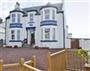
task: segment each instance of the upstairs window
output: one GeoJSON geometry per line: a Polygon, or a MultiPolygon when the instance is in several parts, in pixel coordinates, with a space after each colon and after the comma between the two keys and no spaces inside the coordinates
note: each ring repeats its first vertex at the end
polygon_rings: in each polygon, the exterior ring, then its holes
{"type": "Polygon", "coordinates": [[[20,23],[20,14],[17,14],[17,22],[20,23]]]}
{"type": "Polygon", "coordinates": [[[30,17],[30,22],[33,22],[34,20],[34,16],[31,12],[30,17]]]}
{"type": "Polygon", "coordinates": [[[12,14],[12,22],[15,22],[15,19],[16,15],[14,14],[12,14]]]}
{"type": "Polygon", "coordinates": [[[52,19],[55,19],[55,10],[52,10],[52,19]]]}
{"type": "Polygon", "coordinates": [[[50,10],[46,9],[48,10],[45,10],[45,19],[50,19],[50,10]]]}
{"type": "Polygon", "coordinates": [[[45,28],[45,39],[50,39],[50,28],[45,28]]]}
{"type": "Polygon", "coordinates": [[[43,20],[43,11],[41,11],[41,20],[43,20]]]}
{"type": "Polygon", "coordinates": [[[20,30],[17,30],[17,40],[20,40],[20,30]]]}
{"type": "Polygon", "coordinates": [[[15,30],[11,30],[11,39],[14,40],[15,38],[15,30]]]}

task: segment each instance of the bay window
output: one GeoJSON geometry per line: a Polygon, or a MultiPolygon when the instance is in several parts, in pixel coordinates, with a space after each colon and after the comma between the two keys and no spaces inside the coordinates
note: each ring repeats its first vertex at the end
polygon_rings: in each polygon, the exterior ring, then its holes
{"type": "Polygon", "coordinates": [[[50,39],[50,28],[45,28],[45,39],[50,39]]]}
{"type": "Polygon", "coordinates": [[[30,13],[30,22],[33,22],[34,20],[34,14],[32,13],[30,13]]]}
{"type": "Polygon", "coordinates": [[[17,40],[20,40],[20,30],[17,30],[17,40]]]}
{"type": "Polygon", "coordinates": [[[41,38],[43,41],[43,28],[41,28],[41,38]]]}
{"type": "Polygon", "coordinates": [[[55,34],[55,28],[52,28],[53,36],[52,34],[52,39],[55,40],[55,39],[56,35],[55,37],[56,32],[55,34]]]}
{"type": "Polygon", "coordinates": [[[44,11],[45,13],[45,19],[50,19],[50,10],[48,9],[44,11]]]}
{"type": "Polygon", "coordinates": [[[20,14],[17,14],[17,22],[20,23],[20,14]]]}
{"type": "Polygon", "coordinates": [[[55,17],[55,10],[52,10],[52,18],[54,21],[55,17]]]}
{"type": "Polygon", "coordinates": [[[15,38],[15,30],[11,30],[11,39],[14,40],[15,38]]]}
{"type": "Polygon", "coordinates": [[[14,14],[11,15],[12,19],[12,22],[15,22],[16,15],[14,14]]]}

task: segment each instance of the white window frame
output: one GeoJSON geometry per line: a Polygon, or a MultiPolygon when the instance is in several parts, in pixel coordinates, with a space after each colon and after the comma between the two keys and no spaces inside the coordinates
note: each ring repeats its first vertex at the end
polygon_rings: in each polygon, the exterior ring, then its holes
{"type": "Polygon", "coordinates": [[[16,18],[16,14],[11,14],[13,24],[14,23],[15,23],[16,18]]]}
{"type": "Polygon", "coordinates": [[[11,39],[14,40],[15,38],[15,30],[11,30],[11,39]]]}
{"type": "Polygon", "coordinates": [[[45,28],[44,32],[45,40],[50,40],[50,28],[45,28]]]}

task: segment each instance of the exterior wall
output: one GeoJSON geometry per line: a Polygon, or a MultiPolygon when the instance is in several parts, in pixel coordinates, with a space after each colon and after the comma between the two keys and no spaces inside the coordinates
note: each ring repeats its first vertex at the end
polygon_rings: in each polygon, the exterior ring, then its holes
{"type": "Polygon", "coordinates": [[[80,44],[80,47],[86,50],[90,50],[90,39],[83,39],[83,38],[79,40],[80,44]]]}
{"type": "Polygon", "coordinates": [[[9,43],[9,36],[10,34],[9,29],[10,31],[9,27],[10,19],[7,19],[6,22],[6,31],[5,29],[6,33],[6,44],[8,47],[9,43]]]}
{"type": "Polygon", "coordinates": [[[4,22],[0,24],[0,39],[6,40],[5,39],[5,22],[4,22]]]}
{"type": "Polygon", "coordinates": [[[90,39],[80,38],[70,38],[71,42],[71,48],[75,48],[76,49],[81,48],[85,50],[90,50],[90,39]]]}
{"type": "MultiPolygon", "coordinates": [[[[43,42],[41,41],[42,39],[40,38],[42,36],[40,35],[40,37],[38,37],[38,41],[36,45],[40,46],[40,47],[50,47],[50,48],[63,48],[63,17],[62,17],[62,13],[59,13],[58,14],[56,13],[56,8],[53,8],[51,7],[51,8],[49,7],[49,8],[45,8],[41,10],[42,11],[44,12],[44,10],[49,9],[50,10],[50,20],[54,20],[52,19],[52,10],[55,10],[55,12],[56,14],[55,14],[55,19],[57,21],[57,25],[56,26],[48,25],[48,26],[40,26],[38,25],[38,27],[40,27],[40,28],[38,28],[39,30],[36,31],[40,32],[40,29],[42,28],[45,29],[45,28],[50,28],[51,31],[53,27],[56,28],[56,41],[52,41],[52,31],[50,32],[51,35],[50,35],[50,41],[45,41],[43,42]]],[[[46,20],[44,19],[45,15],[43,14],[43,19],[41,19],[41,21],[46,20]]],[[[46,33],[43,33],[43,35],[46,33]]],[[[46,40],[43,38],[43,40],[46,40]]],[[[40,19],[40,17],[38,19],[40,19]]],[[[39,22],[41,22],[38,20],[39,22]]],[[[40,24],[40,23],[39,24],[40,24]]],[[[44,36],[43,36],[44,37],[44,36]]]]}
{"type": "Polygon", "coordinates": [[[71,48],[71,39],[70,39],[72,36],[72,34],[68,33],[68,26],[66,26],[65,31],[65,39],[66,37],[65,42],[65,47],[67,48],[71,48]]]}
{"type": "MultiPolygon", "coordinates": [[[[28,32],[26,29],[27,27],[31,28],[29,27],[35,27],[35,46],[43,47],[58,48],[63,48],[64,46],[64,42],[65,44],[65,47],[69,48],[67,47],[70,47],[70,40],[66,37],[68,37],[67,33],[68,35],[68,29],[67,29],[65,24],[64,24],[65,26],[63,31],[63,15],[62,13],[57,13],[57,9],[53,7],[45,7],[47,8],[42,8],[40,11],[40,14],[38,15],[36,15],[36,11],[28,12],[27,16],[25,16],[23,17],[21,12],[15,12],[11,13],[11,14],[15,13],[13,14],[21,14],[21,18],[22,28],[12,28],[9,27],[10,23],[12,23],[11,19],[13,18],[7,19],[6,28],[6,42],[7,44],[5,45],[11,46],[18,45],[19,47],[23,44],[20,42],[27,38],[28,40],[28,45],[31,39],[30,36],[31,38],[30,34],[31,35],[30,29],[28,29],[28,32]],[[20,41],[14,42],[10,42],[11,38],[11,36],[7,36],[11,34],[10,32],[12,29],[16,31],[19,29],[20,29],[21,33],[20,36],[21,34],[20,41]],[[47,41],[43,38],[42,40],[41,35],[42,37],[41,33],[41,29],[43,28],[43,29],[47,28],[50,28],[50,40],[47,41]],[[44,12],[46,9],[49,9],[50,11],[50,19],[46,20],[45,17],[44,13],[43,13],[43,17],[41,19],[42,13],[41,15],[42,10],[44,12]],[[55,21],[57,22],[56,25],[45,25],[41,26],[41,22],[44,21],[55,21]],[[56,34],[56,39],[54,40],[52,39],[52,35],[53,31],[51,30],[54,28],[56,29],[56,33],[55,36],[56,34]],[[33,13],[34,15],[34,22],[31,22],[30,20],[30,16],[29,18],[30,13],[33,13]],[[52,19],[52,10],[55,10],[55,19],[52,19]],[[65,35],[64,34],[63,36],[63,32],[65,29],[65,35]],[[65,36],[65,43],[64,41],[64,36],[65,36]],[[28,35],[28,39],[27,37],[28,35]]],[[[43,30],[43,34],[45,34],[44,32],[43,30]]],[[[17,33],[14,34],[17,35],[17,33]]],[[[16,22],[18,23],[17,20],[16,22]]],[[[16,38],[18,37],[14,37],[16,38]]],[[[15,39],[17,40],[19,39],[15,39]]],[[[11,18],[11,15],[10,16],[11,18]]],[[[44,35],[43,36],[44,38],[44,35]]]]}
{"type": "MultiPolygon", "coordinates": [[[[12,12],[14,13],[10,13],[10,19],[7,20],[6,25],[6,45],[9,46],[15,46],[16,45],[20,47],[22,46],[22,41],[24,40],[24,36],[22,36],[23,34],[23,28],[24,30],[23,26],[23,22],[22,19],[23,21],[22,17],[22,13],[16,12],[12,12]],[[12,14],[16,14],[16,18],[18,13],[19,15],[20,13],[21,17],[20,21],[21,19],[20,23],[22,24],[22,28],[18,28],[16,27],[12,28],[11,29],[10,24],[17,24],[18,22],[17,21],[17,17],[15,21],[16,22],[12,22],[12,17],[11,16],[12,14]],[[13,41],[11,38],[11,30],[15,30],[15,39],[13,41]],[[17,36],[17,30],[20,30],[20,39],[18,41],[17,36]],[[9,35],[9,36],[8,37],[8,35],[9,35]]],[[[25,34],[25,33],[24,32],[24,34],[25,34]]]]}

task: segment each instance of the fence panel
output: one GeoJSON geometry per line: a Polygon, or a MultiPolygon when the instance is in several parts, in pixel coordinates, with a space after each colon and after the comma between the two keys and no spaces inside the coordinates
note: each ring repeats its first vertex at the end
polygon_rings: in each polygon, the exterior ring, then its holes
{"type": "Polygon", "coordinates": [[[0,71],[42,71],[40,70],[34,67],[36,67],[36,59],[34,55],[31,60],[24,62],[24,58],[21,58],[19,63],[9,64],[3,64],[3,60],[0,60],[0,71]]]}
{"type": "Polygon", "coordinates": [[[34,57],[31,62],[27,63],[29,62],[25,62],[24,64],[24,60],[25,59],[21,58],[20,63],[20,70],[18,71],[42,71],[40,70],[34,67],[36,67],[36,62],[35,57],[34,57]]]}
{"type": "Polygon", "coordinates": [[[66,71],[66,60],[65,56],[66,58],[65,50],[63,50],[52,54],[48,53],[48,71],[66,71]]]}
{"type": "Polygon", "coordinates": [[[84,70],[85,60],[77,56],[76,53],[77,49],[68,49],[66,52],[66,66],[67,70],[74,71],[80,71],[84,70]]]}

